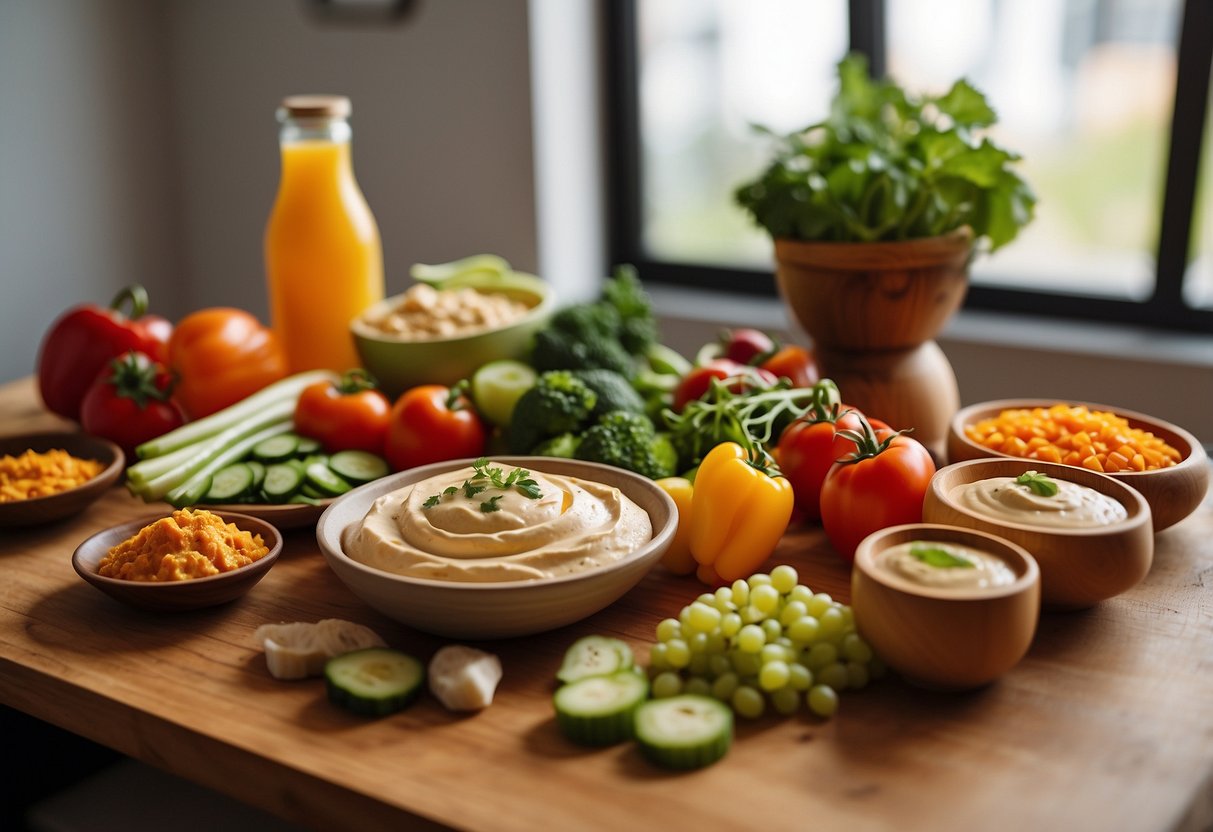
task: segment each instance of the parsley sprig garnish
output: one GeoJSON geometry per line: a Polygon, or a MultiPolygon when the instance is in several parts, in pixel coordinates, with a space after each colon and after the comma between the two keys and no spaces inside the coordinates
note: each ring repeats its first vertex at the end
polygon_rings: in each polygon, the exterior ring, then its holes
{"type": "Polygon", "coordinates": [[[1023,485],[1039,496],[1048,497],[1056,496],[1059,492],[1059,488],[1056,482],[1045,475],[1032,470],[1025,472],[1015,479],[1016,484],[1023,485]]]}
{"type": "Polygon", "coordinates": [[[919,542],[911,543],[910,554],[927,565],[938,568],[975,568],[975,564],[966,558],[958,557],[944,548],[919,542]]]}
{"type": "MultiPolygon", "coordinates": [[[[440,504],[443,499],[454,496],[461,491],[467,499],[473,499],[490,488],[505,492],[514,490],[530,499],[540,499],[542,493],[537,482],[526,469],[516,468],[505,474],[502,468],[490,466],[488,458],[482,457],[473,464],[473,475],[464,481],[463,486],[450,486],[439,494],[432,495],[423,502],[423,508],[431,508],[440,504]]],[[[499,502],[505,495],[501,494],[488,498],[480,503],[481,512],[489,513],[500,510],[499,502]]]]}

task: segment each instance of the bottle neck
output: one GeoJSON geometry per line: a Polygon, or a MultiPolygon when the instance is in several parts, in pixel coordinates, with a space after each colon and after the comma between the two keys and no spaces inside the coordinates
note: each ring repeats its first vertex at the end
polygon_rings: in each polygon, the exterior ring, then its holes
{"type": "Polygon", "coordinates": [[[307,118],[291,117],[280,112],[279,119],[281,125],[279,133],[280,144],[284,145],[310,141],[324,142],[338,144],[348,144],[353,133],[347,120],[340,118],[307,118]]]}

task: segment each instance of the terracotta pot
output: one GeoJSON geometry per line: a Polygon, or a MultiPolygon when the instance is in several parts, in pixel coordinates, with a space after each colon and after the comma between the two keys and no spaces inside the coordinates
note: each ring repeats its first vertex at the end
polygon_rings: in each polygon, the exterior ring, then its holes
{"type": "Polygon", "coordinates": [[[866,243],[805,242],[775,239],[776,278],[782,297],[797,320],[819,346],[842,350],[875,350],[908,349],[934,337],[960,305],[968,288],[967,271],[972,251],[972,233],[967,227],[943,236],[906,241],[866,243]]]}

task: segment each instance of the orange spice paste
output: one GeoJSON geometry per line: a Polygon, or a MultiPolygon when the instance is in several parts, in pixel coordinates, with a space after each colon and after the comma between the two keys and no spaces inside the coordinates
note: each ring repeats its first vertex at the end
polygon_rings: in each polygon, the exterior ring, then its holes
{"type": "Polygon", "coordinates": [[[101,576],[136,581],[164,582],[188,580],[228,572],[253,563],[269,553],[262,537],[242,530],[209,511],[183,509],[146,526],[133,536],[112,548],[100,562],[98,571],[101,576]]]}
{"type": "Polygon", "coordinates": [[[13,502],[56,494],[82,485],[100,474],[105,466],[96,460],[75,458],[62,449],[52,449],[44,452],[26,451],[18,456],[6,455],[0,456],[0,503],[13,502]]]}

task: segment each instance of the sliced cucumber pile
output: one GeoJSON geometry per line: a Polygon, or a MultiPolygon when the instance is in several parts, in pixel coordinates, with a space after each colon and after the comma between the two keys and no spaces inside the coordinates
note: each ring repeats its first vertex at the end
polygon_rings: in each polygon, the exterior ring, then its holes
{"type": "Polygon", "coordinates": [[[666,769],[687,770],[707,766],[721,759],[732,745],[734,712],[711,696],[684,694],[649,700],[650,685],[646,675],[634,663],[631,647],[619,639],[601,636],[585,636],[570,646],[556,675],[563,684],[553,696],[557,725],[562,734],[577,745],[604,746],[635,738],[645,758],[666,769]]]}
{"type": "Polygon", "coordinates": [[[319,442],[290,432],[270,437],[254,445],[246,458],[221,468],[212,475],[205,489],[193,502],[207,504],[258,503],[272,504],[297,503],[316,503],[343,494],[355,487],[388,474],[390,469],[385,459],[364,451],[348,450],[325,456],[319,442]]]}
{"type": "Polygon", "coordinates": [[[373,647],[339,655],[327,661],[324,672],[327,696],[331,702],[359,714],[374,716],[383,716],[402,710],[416,698],[422,689],[425,678],[424,665],[411,655],[389,648],[373,647]]]}

